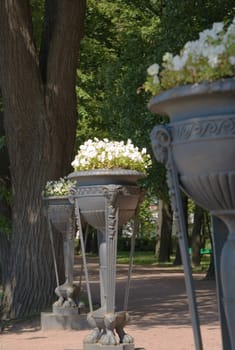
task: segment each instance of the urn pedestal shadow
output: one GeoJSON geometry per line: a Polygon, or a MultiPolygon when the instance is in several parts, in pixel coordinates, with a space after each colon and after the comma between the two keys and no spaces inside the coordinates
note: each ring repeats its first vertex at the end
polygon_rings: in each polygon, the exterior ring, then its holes
{"type": "MultiPolygon", "coordinates": [[[[179,187],[198,204],[210,211],[212,215],[218,217],[227,225],[229,233],[226,241],[223,246],[221,256],[221,275],[222,293],[221,298],[225,312],[231,347],[224,350],[235,350],[235,299],[234,294],[235,284],[235,152],[235,78],[221,80],[213,83],[207,83],[184,86],[169,90],[153,98],[149,104],[149,109],[155,113],[168,115],[171,123],[164,126],[156,126],[151,133],[152,146],[157,159],[165,164],[168,171],[168,179],[170,194],[180,225],[183,221],[182,214],[179,209],[180,205],[179,187]]],[[[200,330],[196,336],[196,349],[202,349],[200,330]]],[[[195,322],[197,330],[199,325],[197,318],[195,322]]],[[[196,313],[195,303],[192,307],[196,313]]]]}
{"type": "MultiPolygon", "coordinates": [[[[90,312],[88,315],[88,321],[93,329],[91,333],[84,339],[84,350],[107,349],[134,350],[134,341],[131,335],[127,334],[124,329],[129,317],[126,310],[116,310],[115,305],[116,281],[116,265],[117,243],[118,229],[126,223],[129,219],[135,215],[140,201],[142,197],[142,190],[136,185],[136,181],[144,176],[144,174],[128,170],[104,170],[85,171],[70,174],[69,178],[77,181],[77,186],[72,192],[72,196],[75,206],[75,213],[80,233],[82,234],[82,229],[81,220],[85,221],[96,229],[98,237],[99,257],[100,264],[99,268],[100,282],[100,309],[93,310],[91,295],[89,287],[88,272],[86,271],[87,286],[90,308],[90,312]]],[[[85,251],[83,255],[85,258],[85,251]]],[[[86,267],[86,260],[84,264],[86,267]]]]}

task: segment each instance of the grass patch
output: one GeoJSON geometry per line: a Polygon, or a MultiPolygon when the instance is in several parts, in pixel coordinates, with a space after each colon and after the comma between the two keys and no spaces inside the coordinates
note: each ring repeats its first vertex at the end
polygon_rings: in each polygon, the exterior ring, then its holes
{"type": "MultiPolygon", "coordinates": [[[[174,268],[174,270],[182,270],[182,266],[174,266],[174,261],[175,257],[171,255],[171,259],[170,262],[160,263],[158,262],[156,257],[153,252],[148,252],[150,251],[145,252],[137,251],[134,254],[134,259],[133,263],[136,265],[146,265],[159,267],[166,268],[174,268]]],[[[193,272],[197,273],[201,272],[205,272],[207,271],[210,264],[210,255],[208,254],[203,254],[201,258],[201,262],[200,266],[196,267],[193,267],[193,272]]],[[[117,263],[120,264],[129,264],[129,252],[123,251],[121,252],[117,252],[117,263]]]]}
{"type": "Polygon", "coordinates": [[[196,267],[193,267],[193,272],[206,272],[208,270],[210,263],[210,258],[211,260],[210,254],[203,254],[201,257],[201,261],[200,266],[196,267]]]}
{"type": "MultiPolygon", "coordinates": [[[[157,260],[156,257],[153,252],[142,252],[138,251],[134,253],[134,264],[137,265],[152,265],[157,264],[157,260]]],[[[122,264],[128,264],[129,262],[129,256],[130,258],[129,252],[122,251],[124,252],[118,252],[117,255],[117,263],[122,264]]]]}

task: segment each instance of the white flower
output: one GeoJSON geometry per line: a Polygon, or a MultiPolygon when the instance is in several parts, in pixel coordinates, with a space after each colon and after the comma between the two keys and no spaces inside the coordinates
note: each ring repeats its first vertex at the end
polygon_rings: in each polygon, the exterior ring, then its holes
{"type": "Polygon", "coordinates": [[[180,57],[179,55],[175,55],[177,56],[174,56],[173,61],[173,70],[177,71],[182,69],[184,67],[185,63],[185,57],[180,57]]]}
{"type": "Polygon", "coordinates": [[[235,56],[230,56],[229,59],[229,61],[231,65],[235,65],[235,56]]]}
{"type": "Polygon", "coordinates": [[[148,66],[147,73],[151,76],[153,76],[158,74],[160,66],[159,68],[159,65],[156,63],[152,65],[149,67],[148,66]]]}
{"type": "Polygon", "coordinates": [[[173,56],[171,53],[167,52],[166,52],[163,57],[163,61],[169,63],[167,62],[172,62],[173,56]]]}
{"type": "Polygon", "coordinates": [[[223,31],[224,25],[222,22],[216,22],[213,24],[212,31],[217,34],[223,31]]]}
{"type": "Polygon", "coordinates": [[[117,167],[141,171],[141,172],[145,172],[147,167],[150,165],[150,156],[146,153],[146,149],[140,150],[131,143],[133,142],[129,139],[126,144],[122,141],[110,141],[107,139],[99,140],[95,137],[94,141],[90,140],[81,145],[75,158],[72,165],[76,171],[82,170],[86,170],[102,168],[117,168],[117,167]]]}
{"type": "Polygon", "coordinates": [[[211,67],[214,68],[218,65],[219,61],[218,56],[216,55],[210,55],[208,58],[208,62],[211,67]]]}
{"type": "Polygon", "coordinates": [[[156,75],[154,75],[153,80],[153,84],[159,84],[160,81],[158,76],[156,75]]]}
{"type": "Polygon", "coordinates": [[[64,178],[60,178],[59,180],[55,181],[48,181],[46,184],[45,189],[43,192],[43,196],[47,197],[50,196],[68,196],[70,188],[74,185],[74,181],[70,180],[69,181],[66,177],[64,178]]]}
{"type": "Polygon", "coordinates": [[[235,17],[231,24],[226,28],[223,22],[214,23],[211,29],[207,29],[199,33],[199,39],[197,40],[187,42],[178,55],[173,56],[171,53],[167,52],[163,55],[160,74],[158,65],[154,70],[155,64],[149,67],[148,72],[149,76],[144,86],[145,90],[156,94],[164,90],[169,89],[181,84],[198,83],[207,80],[211,81],[225,77],[234,76],[235,56],[235,17]]]}
{"type": "Polygon", "coordinates": [[[109,161],[111,161],[113,157],[111,152],[108,152],[107,157],[109,161]]]}

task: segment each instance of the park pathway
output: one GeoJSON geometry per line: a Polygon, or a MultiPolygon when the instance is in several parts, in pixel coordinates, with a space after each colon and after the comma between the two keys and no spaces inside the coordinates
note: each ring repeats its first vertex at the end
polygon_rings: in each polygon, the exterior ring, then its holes
{"type": "MultiPolygon", "coordinates": [[[[134,336],[136,349],[141,350],[189,350],[194,349],[194,344],[192,330],[188,310],[183,273],[176,270],[172,270],[150,266],[134,266],[130,292],[129,309],[131,320],[130,324],[126,328],[127,332],[134,336]]],[[[85,335],[89,333],[89,330],[71,331],[42,331],[40,328],[40,319],[37,317],[27,321],[17,322],[4,329],[0,336],[0,350],[82,350],[82,342],[85,335]]],[[[203,274],[195,274],[194,278],[199,312],[204,350],[221,350],[221,338],[216,299],[215,281],[206,281],[203,274]]],[[[118,265],[117,272],[117,303],[120,308],[122,306],[127,273],[127,265],[118,265]]],[[[98,274],[96,261],[90,261],[89,268],[92,272],[90,276],[92,293],[94,296],[94,301],[98,300],[98,284],[97,280],[98,274]]],[[[78,281],[79,275],[79,266],[76,267],[76,278],[78,281]]]]}

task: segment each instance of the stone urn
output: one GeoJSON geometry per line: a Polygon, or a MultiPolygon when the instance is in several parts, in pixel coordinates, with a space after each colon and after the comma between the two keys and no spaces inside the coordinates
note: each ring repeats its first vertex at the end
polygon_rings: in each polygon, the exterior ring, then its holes
{"type": "MultiPolygon", "coordinates": [[[[162,115],[169,115],[170,123],[165,126],[156,126],[151,133],[151,138],[153,150],[157,159],[165,163],[168,169],[168,178],[173,178],[171,173],[177,173],[180,187],[201,206],[208,210],[214,215],[223,220],[229,229],[229,236],[223,247],[221,259],[221,272],[224,307],[228,324],[232,349],[235,349],[235,305],[234,301],[235,279],[235,151],[235,79],[231,78],[208,83],[180,86],[164,92],[152,98],[148,106],[151,112],[162,115]]],[[[171,186],[170,191],[171,196],[174,196],[174,186],[173,181],[169,181],[171,186]]]]}
{"type": "Polygon", "coordinates": [[[46,210],[51,241],[56,275],[57,285],[55,292],[59,299],[53,304],[53,314],[64,315],[78,314],[79,302],[79,297],[80,291],[78,286],[74,284],[73,279],[74,253],[74,236],[75,232],[74,217],[74,207],[70,201],[69,201],[67,196],[52,196],[48,197],[43,197],[46,210]],[[57,266],[54,249],[54,239],[51,225],[63,235],[63,249],[64,255],[65,277],[65,282],[61,285],[59,285],[57,266]]]}
{"type": "Polygon", "coordinates": [[[100,308],[94,311],[91,304],[90,307],[91,311],[88,316],[88,321],[93,328],[92,332],[84,340],[84,350],[97,349],[123,349],[134,350],[133,338],[129,335],[125,333],[124,328],[128,320],[128,313],[122,310],[118,312],[115,308],[116,276],[116,264],[117,242],[118,228],[125,224],[135,213],[141,198],[141,190],[136,181],[146,176],[144,174],[136,171],[121,169],[98,169],[100,170],[82,171],[73,173],[68,176],[71,180],[77,180],[77,185],[73,192],[72,196],[75,202],[75,211],[78,221],[79,229],[82,233],[81,220],[85,221],[97,230],[100,266],[99,270],[100,276],[100,308]]]}
{"type": "Polygon", "coordinates": [[[66,235],[68,228],[70,219],[72,214],[73,208],[72,204],[68,201],[68,196],[49,196],[43,198],[44,202],[47,212],[47,214],[54,228],[64,235],[66,235]]]}

